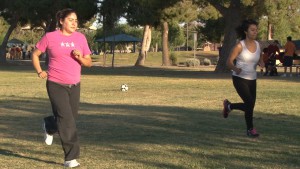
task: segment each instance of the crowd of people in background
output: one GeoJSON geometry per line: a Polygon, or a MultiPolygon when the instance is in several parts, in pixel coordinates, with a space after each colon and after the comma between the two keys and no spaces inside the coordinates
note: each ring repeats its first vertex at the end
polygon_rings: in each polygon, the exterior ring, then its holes
{"type": "Polygon", "coordinates": [[[31,59],[31,54],[34,49],[34,46],[26,45],[22,44],[24,45],[12,45],[11,47],[7,47],[6,50],[6,58],[10,60],[20,60],[31,59]]]}
{"type": "MultiPolygon", "coordinates": [[[[262,50],[263,60],[265,64],[265,70],[263,75],[266,76],[278,76],[277,68],[280,63],[284,67],[284,73],[280,76],[284,77],[287,77],[287,68],[289,68],[289,76],[292,77],[292,67],[294,63],[294,58],[297,57],[296,50],[296,46],[294,42],[292,41],[292,37],[288,35],[286,44],[282,47],[277,40],[273,41],[270,45],[262,50]],[[282,53],[280,50],[281,48],[283,51],[282,53]],[[280,62],[275,62],[278,61],[280,62]]],[[[296,73],[299,77],[299,70],[298,72],[299,67],[296,67],[296,73]]]]}

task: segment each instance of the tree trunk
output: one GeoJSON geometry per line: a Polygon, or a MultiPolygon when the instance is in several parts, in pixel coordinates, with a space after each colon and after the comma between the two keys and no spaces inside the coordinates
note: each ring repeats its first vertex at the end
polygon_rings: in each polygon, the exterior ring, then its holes
{"type": "Polygon", "coordinates": [[[149,37],[149,33],[151,34],[151,28],[150,25],[145,25],[144,28],[143,39],[140,52],[139,53],[138,59],[137,60],[135,64],[135,66],[143,66],[144,64],[145,59],[147,54],[147,49],[148,43],[152,42],[150,41],[152,40],[147,38],[150,38],[148,37],[152,38],[151,37],[151,35],[149,37]]]}
{"type": "Polygon", "coordinates": [[[151,45],[152,35],[152,29],[153,28],[149,27],[149,30],[147,34],[147,40],[145,46],[146,44],[145,58],[146,58],[151,45]]]}
{"type": "Polygon", "coordinates": [[[268,21],[268,40],[272,40],[273,39],[272,34],[272,23],[271,25],[268,21]]]}
{"type": "Polygon", "coordinates": [[[237,26],[239,26],[241,20],[240,13],[240,5],[231,5],[230,7],[225,14],[226,15],[223,15],[225,19],[225,33],[223,45],[219,53],[219,60],[216,67],[215,72],[220,72],[218,73],[224,72],[228,72],[229,70],[226,65],[227,60],[230,54],[233,47],[235,46],[237,38],[236,31],[237,26]]]}
{"type": "Polygon", "coordinates": [[[11,25],[8,30],[6,34],[0,47],[0,63],[6,63],[6,48],[8,41],[9,38],[14,29],[16,28],[17,24],[16,22],[12,24],[11,25]]]}
{"type": "Polygon", "coordinates": [[[168,24],[167,22],[163,22],[162,25],[162,31],[163,29],[162,36],[162,66],[170,66],[169,52],[168,41],[168,24]]]}

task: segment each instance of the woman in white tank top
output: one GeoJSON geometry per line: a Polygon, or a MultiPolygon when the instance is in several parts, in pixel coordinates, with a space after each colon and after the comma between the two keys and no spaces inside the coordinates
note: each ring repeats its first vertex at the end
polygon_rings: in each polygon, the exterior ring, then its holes
{"type": "Polygon", "coordinates": [[[234,109],[241,110],[245,112],[246,127],[247,128],[246,133],[249,137],[258,137],[259,135],[256,130],[253,126],[253,112],[255,104],[256,98],[256,80],[257,76],[256,67],[259,64],[263,69],[264,63],[261,54],[259,43],[255,40],[257,36],[258,30],[258,23],[253,20],[245,20],[239,28],[237,29],[238,33],[242,40],[234,47],[227,61],[227,65],[229,69],[233,71],[232,76],[234,86],[237,92],[243,101],[242,103],[231,103],[226,98],[223,102],[223,114],[224,118],[227,118],[230,111],[234,109]],[[234,65],[234,59],[237,62],[234,65]]]}
{"type": "MultiPolygon", "coordinates": [[[[261,51],[259,45],[260,44],[256,41],[254,41],[256,46],[256,48],[255,52],[252,52],[247,48],[245,40],[241,40],[243,41],[240,41],[240,46],[241,44],[242,49],[240,53],[235,59],[236,59],[236,63],[235,67],[242,70],[239,72],[240,71],[233,71],[233,76],[237,76],[245,79],[252,80],[256,79],[257,75],[256,68],[258,62],[260,58],[261,51]]],[[[232,66],[229,61],[229,66],[232,66]]]]}

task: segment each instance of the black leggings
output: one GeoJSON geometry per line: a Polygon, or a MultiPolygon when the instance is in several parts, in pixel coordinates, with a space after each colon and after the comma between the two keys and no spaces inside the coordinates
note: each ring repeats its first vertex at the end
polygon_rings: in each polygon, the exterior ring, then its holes
{"type": "Polygon", "coordinates": [[[231,102],[230,107],[232,110],[235,109],[241,110],[245,112],[245,118],[247,127],[247,131],[248,130],[253,128],[253,112],[255,104],[256,98],[256,80],[249,80],[241,78],[236,76],[232,76],[233,82],[233,84],[237,92],[243,101],[245,103],[232,103],[231,102]]]}

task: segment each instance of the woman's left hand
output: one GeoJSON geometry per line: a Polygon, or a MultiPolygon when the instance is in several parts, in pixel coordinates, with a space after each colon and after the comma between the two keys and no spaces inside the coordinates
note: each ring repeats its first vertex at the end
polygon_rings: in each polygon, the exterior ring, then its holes
{"type": "Polygon", "coordinates": [[[264,62],[260,62],[259,65],[262,70],[265,66],[265,63],[264,62]]]}
{"type": "Polygon", "coordinates": [[[82,54],[78,49],[77,51],[76,49],[72,51],[72,53],[77,60],[81,60],[79,59],[83,58],[82,54]]]}

